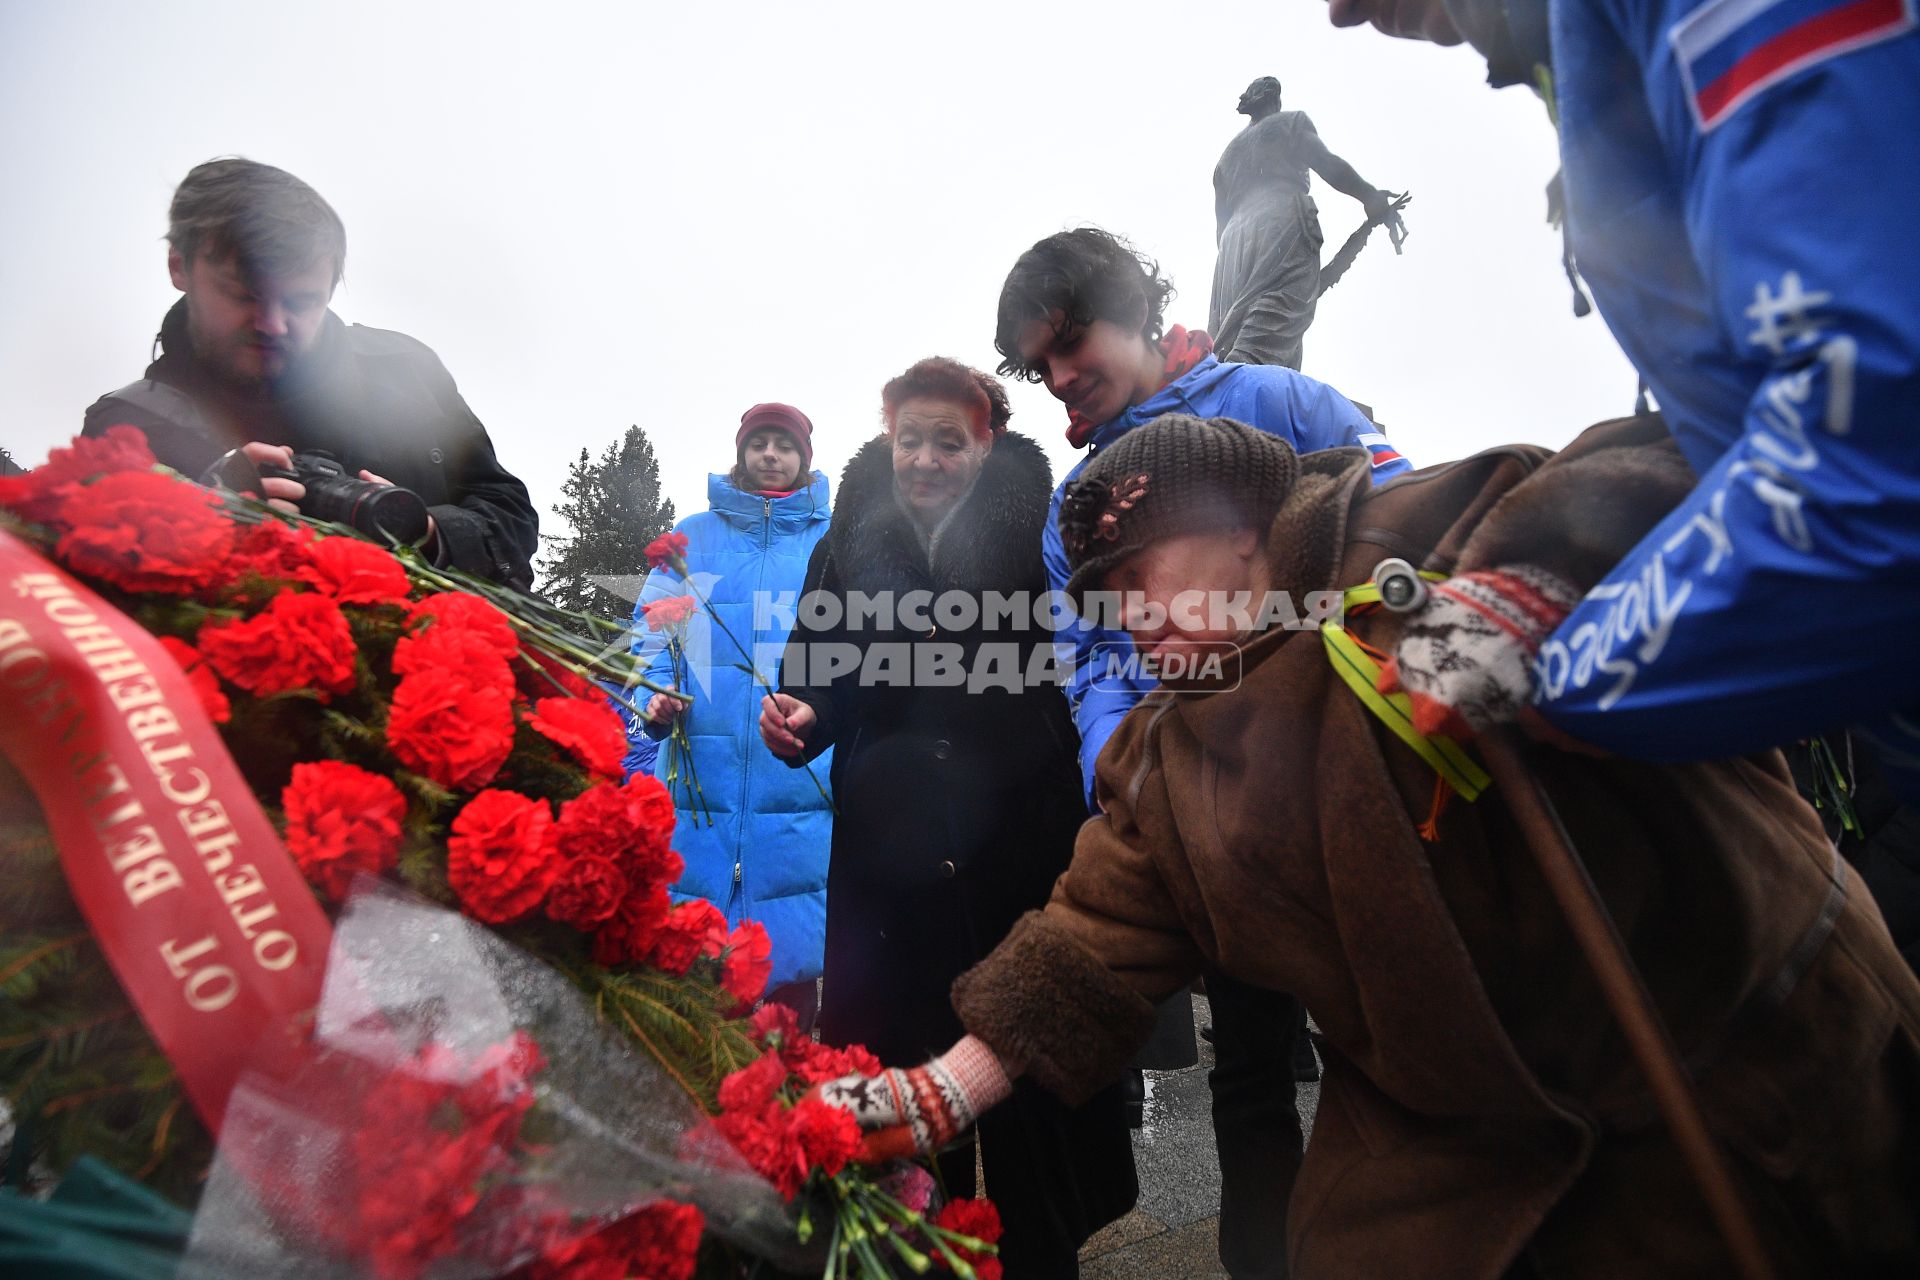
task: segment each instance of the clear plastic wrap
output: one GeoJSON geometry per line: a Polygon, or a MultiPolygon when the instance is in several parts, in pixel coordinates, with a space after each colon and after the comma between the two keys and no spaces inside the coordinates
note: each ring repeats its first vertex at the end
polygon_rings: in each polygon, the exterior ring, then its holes
{"type": "Polygon", "coordinates": [[[322,1000],[315,1013],[310,1060],[290,1082],[245,1076],[232,1099],[181,1274],[184,1280],[271,1276],[319,1280],[370,1275],[460,1280],[506,1274],[556,1244],[583,1235],[663,1197],[699,1206],[711,1231],[786,1269],[819,1268],[797,1242],[787,1204],[713,1129],[700,1109],[655,1063],[597,1020],[587,1000],[564,976],[479,924],[363,875],[336,926],[322,1000]]]}

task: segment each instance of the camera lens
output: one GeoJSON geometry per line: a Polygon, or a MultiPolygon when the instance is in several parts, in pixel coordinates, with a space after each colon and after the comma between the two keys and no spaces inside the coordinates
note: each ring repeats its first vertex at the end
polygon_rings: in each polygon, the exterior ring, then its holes
{"type": "Polygon", "coordinates": [[[354,528],[378,540],[389,540],[408,545],[416,545],[425,539],[428,529],[428,513],[424,502],[412,491],[394,486],[367,485],[367,491],[358,495],[353,505],[349,522],[354,528]]]}

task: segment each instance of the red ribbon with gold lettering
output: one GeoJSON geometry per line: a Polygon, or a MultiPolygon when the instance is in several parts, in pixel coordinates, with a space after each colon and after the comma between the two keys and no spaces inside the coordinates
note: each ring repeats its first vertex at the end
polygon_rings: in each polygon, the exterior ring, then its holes
{"type": "Polygon", "coordinates": [[[332,927],[256,801],[179,667],[145,629],[19,540],[0,531],[0,747],[34,787],[59,850],[70,889],[108,961],[204,1121],[217,1134],[229,1095],[243,1070],[276,1071],[297,1062],[320,992],[332,927]]]}

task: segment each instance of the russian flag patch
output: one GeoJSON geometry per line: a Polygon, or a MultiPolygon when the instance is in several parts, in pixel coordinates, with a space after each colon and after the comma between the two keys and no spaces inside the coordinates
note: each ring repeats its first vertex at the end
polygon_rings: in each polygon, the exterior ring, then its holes
{"type": "Polygon", "coordinates": [[[1703,133],[1717,127],[1748,100],[1782,80],[1830,58],[1905,34],[1916,27],[1916,0],[1711,0],[1674,25],[1668,35],[1697,125],[1703,133]]]}
{"type": "Polygon", "coordinates": [[[1384,435],[1376,432],[1361,432],[1357,437],[1360,443],[1368,449],[1372,456],[1372,466],[1377,467],[1400,460],[1402,456],[1393,447],[1384,435]]]}

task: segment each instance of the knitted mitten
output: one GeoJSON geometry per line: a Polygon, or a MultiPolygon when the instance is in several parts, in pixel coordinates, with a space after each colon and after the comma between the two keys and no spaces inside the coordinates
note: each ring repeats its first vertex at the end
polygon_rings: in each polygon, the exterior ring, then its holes
{"type": "Polygon", "coordinates": [[[888,1069],[875,1076],[848,1075],[819,1085],[816,1092],[823,1101],[849,1109],[865,1132],[860,1159],[874,1163],[938,1151],[971,1126],[980,1113],[1008,1097],[1012,1085],[997,1056],[985,1042],[968,1034],[946,1053],[914,1069],[888,1069]]]}
{"type": "Polygon", "coordinates": [[[1532,661],[1544,639],[1568,614],[1580,593],[1562,578],[1533,566],[1522,565],[1463,573],[1432,586],[1426,605],[1408,619],[1391,659],[1384,665],[1377,685],[1382,693],[1405,692],[1411,702],[1415,727],[1424,734],[1444,734],[1464,742],[1483,729],[1513,720],[1531,700],[1534,684],[1532,661]]]}

